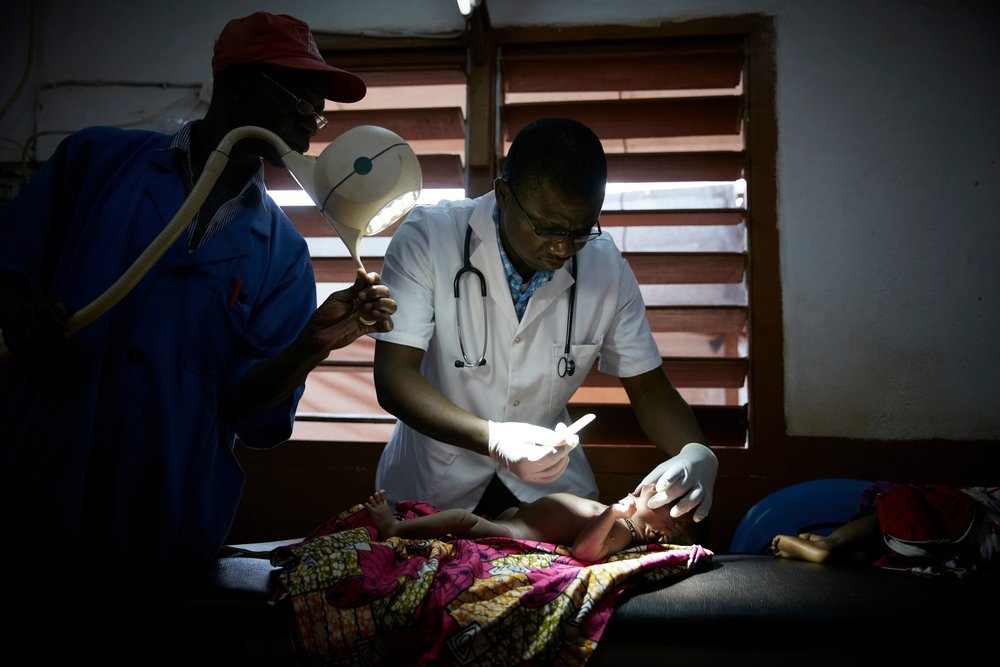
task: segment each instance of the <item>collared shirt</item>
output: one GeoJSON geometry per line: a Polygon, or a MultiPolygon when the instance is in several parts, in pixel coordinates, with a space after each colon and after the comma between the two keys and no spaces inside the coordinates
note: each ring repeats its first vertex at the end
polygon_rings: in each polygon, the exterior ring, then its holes
{"type": "Polygon", "coordinates": [[[537,289],[552,279],[555,271],[536,271],[526,284],[506,254],[500,235],[499,220],[500,206],[495,206],[493,214],[501,260],[508,283],[515,310],[519,321],[523,318],[529,299],[537,289]]]}
{"type": "MultiPolygon", "coordinates": [[[[237,195],[220,206],[205,227],[200,239],[195,239],[200,214],[194,217],[188,229],[188,237],[189,253],[200,247],[238,215],[242,207],[260,206],[264,200],[265,191],[263,161],[261,161],[258,169],[237,195]]],[[[192,124],[199,121],[193,121],[185,124],[175,136],[168,149],[179,151],[184,157],[188,191],[193,187],[195,180],[191,160],[190,140],[192,124]]]]}

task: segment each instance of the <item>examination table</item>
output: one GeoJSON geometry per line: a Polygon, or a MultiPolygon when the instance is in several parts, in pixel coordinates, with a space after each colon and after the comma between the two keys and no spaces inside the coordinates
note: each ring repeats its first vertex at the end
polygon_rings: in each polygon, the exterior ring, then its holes
{"type": "MultiPolygon", "coordinates": [[[[717,554],[706,567],[682,579],[635,593],[619,604],[589,665],[668,664],[665,659],[690,660],[689,666],[736,664],[845,664],[870,658],[906,661],[900,664],[956,664],[956,659],[995,654],[992,632],[997,624],[998,581],[931,577],[880,569],[870,565],[821,565],[750,554],[717,554]],[[627,661],[655,658],[656,663],[627,661]]],[[[148,633],[148,641],[190,658],[197,654],[220,665],[292,665],[287,609],[270,604],[275,569],[266,558],[222,557],[190,579],[137,610],[132,619],[148,633]]]]}

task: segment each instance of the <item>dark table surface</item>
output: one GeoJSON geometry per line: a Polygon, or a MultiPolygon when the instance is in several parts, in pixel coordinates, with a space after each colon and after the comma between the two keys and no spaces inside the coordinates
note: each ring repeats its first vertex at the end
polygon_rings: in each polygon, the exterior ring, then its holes
{"type": "MultiPolygon", "coordinates": [[[[619,605],[605,631],[592,663],[597,666],[648,657],[698,658],[704,664],[732,664],[733,658],[752,656],[775,663],[841,664],[877,653],[920,664],[978,654],[984,642],[989,643],[997,623],[1000,581],[929,577],[880,569],[869,565],[821,565],[757,555],[716,555],[705,567],[684,578],[628,594],[619,605]]],[[[177,637],[195,627],[205,628],[206,636],[227,632],[236,636],[220,649],[224,654],[243,653],[246,659],[237,664],[279,663],[287,645],[287,609],[270,604],[275,569],[266,559],[235,557],[220,560],[142,610],[157,628],[181,619],[177,637]]]]}

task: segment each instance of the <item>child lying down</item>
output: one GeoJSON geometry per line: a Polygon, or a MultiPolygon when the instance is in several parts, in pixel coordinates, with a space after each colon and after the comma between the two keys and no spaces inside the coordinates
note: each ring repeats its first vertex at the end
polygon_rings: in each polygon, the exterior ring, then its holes
{"type": "Polygon", "coordinates": [[[690,513],[674,518],[669,515],[670,504],[653,510],[647,507],[647,500],[655,494],[654,484],[641,487],[610,506],[567,493],[554,493],[506,510],[491,521],[463,509],[445,509],[435,514],[404,520],[397,519],[387,501],[385,490],[379,490],[367,499],[365,506],[382,538],[431,539],[450,535],[463,538],[503,537],[552,543],[570,546],[573,557],[579,560],[596,561],[629,547],[652,543],[694,545],[694,525],[690,513]]]}
{"type": "Polygon", "coordinates": [[[855,562],[873,562],[883,568],[909,570],[923,574],[951,574],[962,576],[977,573],[996,575],[1000,570],[1000,487],[969,487],[961,488],[930,484],[903,484],[880,482],[862,492],[858,511],[850,521],[826,536],[812,533],[793,535],[775,535],[770,549],[775,556],[821,563],[844,561],[855,562]]]}

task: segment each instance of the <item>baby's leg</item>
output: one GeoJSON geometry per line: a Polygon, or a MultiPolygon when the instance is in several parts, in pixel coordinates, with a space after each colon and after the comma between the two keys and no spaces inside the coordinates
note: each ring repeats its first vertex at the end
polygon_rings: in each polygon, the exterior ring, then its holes
{"type": "Polygon", "coordinates": [[[827,536],[808,533],[801,534],[797,537],[778,535],[772,541],[772,553],[781,557],[796,558],[819,563],[828,562],[832,560],[859,562],[867,561],[884,549],[877,515],[871,514],[851,521],[837,528],[827,536]]]}
{"type": "Polygon", "coordinates": [[[830,558],[832,551],[832,546],[826,538],[813,534],[804,534],[798,537],[787,535],[778,535],[772,540],[771,550],[774,555],[784,558],[798,559],[816,563],[824,563],[830,558]]]}
{"type": "Polygon", "coordinates": [[[396,519],[386,500],[386,492],[381,490],[370,496],[365,505],[382,538],[397,537],[408,539],[428,539],[441,538],[447,535],[476,539],[482,537],[493,537],[498,536],[515,537],[505,523],[492,522],[462,509],[446,509],[435,514],[404,520],[396,519]]]}
{"type": "Polygon", "coordinates": [[[387,501],[387,495],[385,490],[380,490],[372,494],[364,504],[371,518],[373,523],[378,530],[380,535],[384,537],[389,537],[395,534],[395,530],[396,524],[400,523],[396,518],[387,501]]]}

